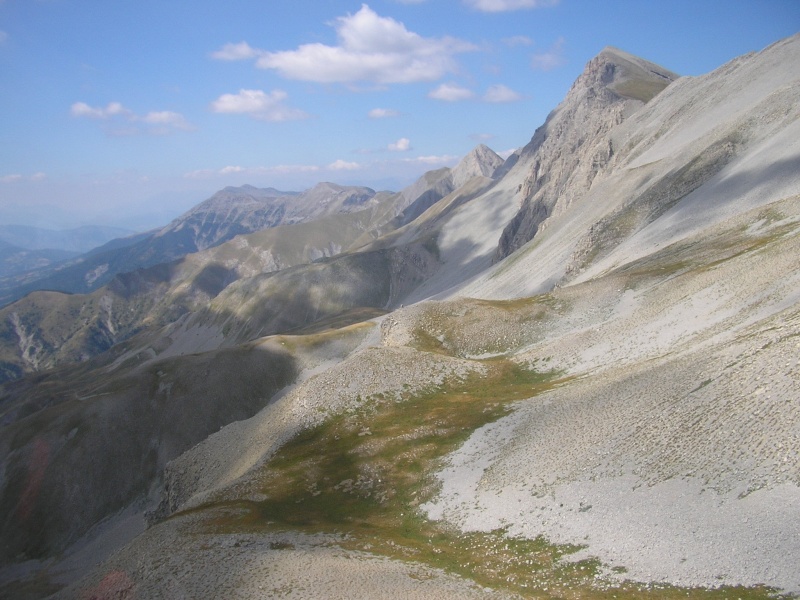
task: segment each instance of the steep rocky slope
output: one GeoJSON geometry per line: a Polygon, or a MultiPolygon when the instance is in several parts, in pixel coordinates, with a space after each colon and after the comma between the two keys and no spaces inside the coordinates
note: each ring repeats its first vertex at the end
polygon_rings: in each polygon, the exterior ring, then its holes
{"type": "Polygon", "coordinates": [[[564,100],[548,117],[519,155],[522,163],[527,165],[528,173],[522,185],[522,207],[503,231],[496,258],[504,258],[533,238],[540,224],[551,214],[566,211],[575,199],[586,193],[597,176],[603,172],[618,149],[606,134],[675,80],[677,75],[661,67],[614,48],[606,48],[587,65],[583,73],[575,82],[564,100]]]}
{"type": "Polygon", "coordinates": [[[444,197],[462,187],[473,177],[484,177],[493,178],[495,173],[503,166],[503,159],[487,146],[480,144],[466,156],[452,169],[444,168],[427,173],[414,184],[402,192],[406,198],[413,199],[402,213],[397,224],[401,226],[411,222],[444,197]]]}
{"type": "Polygon", "coordinates": [[[3,530],[6,588],[21,597],[45,586],[60,598],[271,595],[298,599],[324,591],[329,597],[535,597],[766,598],[800,591],[796,558],[800,553],[800,422],[798,342],[800,338],[800,111],[800,35],[696,78],[681,78],[663,88],[671,73],[615,49],[596,57],[530,145],[487,177],[481,171],[394,231],[362,248],[307,265],[241,279],[219,290],[208,305],[154,334],[145,332],[82,366],[22,379],[5,387],[2,407],[12,423],[1,430],[2,481],[3,530]],[[128,461],[143,461],[142,475],[116,496],[101,480],[123,447],[128,461]],[[113,420],[135,405],[138,417],[116,446],[89,410],[113,420]],[[80,458],[88,447],[94,458],[85,480],[50,465],[80,458]],[[191,432],[176,442],[169,427],[153,429],[152,420],[170,420],[180,410],[191,432]],[[149,528],[138,537],[120,532],[132,512],[140,528],[147,508],[149,528]],[[224,344],[268,333],[275,323],[294,334],[271,336],[229,348],[224,344]],[[34,529],[24,517],[34,513],[51,527],[34,529]],[[326,317],[309,331],[303,313],[326,317]],[[222,396],[236,413],[215,414],[222,396]],[[116,546],[119,550],[95,568],[87,568],[116,546]],[[345,584],[359,575],[369,579],[356,589],[345,584]],[[286,365],[280,383],[269,365],[286,365]]]}

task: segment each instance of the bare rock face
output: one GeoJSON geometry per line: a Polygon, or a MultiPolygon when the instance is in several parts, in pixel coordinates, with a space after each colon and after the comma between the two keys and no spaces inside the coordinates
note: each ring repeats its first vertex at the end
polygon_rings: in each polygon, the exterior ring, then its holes
{"type": "Polygon", "coordinates": [[[403,225],[412,221],[430,207],[450,193],[466,184],[471,179],[478,176],[493,178],[505,161],[485,144],[479,144],[452,169],[444,168],[425,173],[419,180],[404,190],[402,194],[409,203],[401,215],[398,224],[403,225]]]}
{"type": "Polygon", "coordinates": [[[596,177],[608,167],[615,150],[607,134],[679,76],[669,71],[609,46],[589,62],[580,77],[576,80],[565,99],[548,117],[544,125],[537,129],[531,141],[521,152],[521,157],[531,157],[531,171],[522,186],[522,206],[517,214],[504,230],[496,254],[496,261],[504,258],[533,238],[542,222],[552,214],[566,210],[574,200],[590,189],[596,177]]]}
{"type": "Polygon", "coordinates": [[[462,186],[475,176],[483,176],[492,178],[499,167],[503,165],[503,159],[483,143],[476,147],[467,155],[452,169],[451,174],[454,190],[462,186]]]}

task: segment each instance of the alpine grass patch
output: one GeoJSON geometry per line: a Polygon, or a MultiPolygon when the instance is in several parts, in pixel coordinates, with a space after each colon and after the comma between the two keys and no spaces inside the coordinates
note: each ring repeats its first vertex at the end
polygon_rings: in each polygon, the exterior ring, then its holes
{"type": "Polygon", "coordinates": [[[474,430],[509,413],[513,403],[568,382],[556,372],[543,373],[527,370],[507,359],[486,360],[487,372],[398,399],[377,395],[353,409],[333,416],[322,424],[305,430],[284,445],[258,474],[259,499],[245,501],[232,497],[209,504],[208,530],[221,533],[298,531],[304,533],[340,534],[342,547],[432,566],[470,579],[483,586],[515,592],[525,597],[577,598],[768,598],[770,589],[690,589],[616,581],[604,576],[602,566],[596,559],[573,561],[565,558],[579,550],[581,546],[552,544],[542,537],[527,539],[508,536],[503,529],[490,532],[462,532],[447,523],[428,520],[418,507],[433,498],[439,489],[433,474],[442,466],[444,457],[462,444],[474,430]]]}

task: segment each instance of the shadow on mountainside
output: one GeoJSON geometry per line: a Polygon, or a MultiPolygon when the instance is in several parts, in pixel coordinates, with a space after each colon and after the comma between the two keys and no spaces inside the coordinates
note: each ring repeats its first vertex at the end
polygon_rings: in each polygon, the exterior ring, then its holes
{"type": "MultiPolygon", "coordinates": [[[[111,376],[98,369],[72,380],[66,371],[42,376],[39,384],[48,386],[51,394],[60,394],[63,401],[23,418],[0,430],[0,452],[5,469],[0,495],[0,540],[0,564],[56,555],[84,534],[95,524],[136,502],[143,502],[158,489],[165,464],[233,420],[247,419],[265,406],[276,393],[297,378],[298,370],[295,359],[286,351],[250,344],[215,352],[153,361],[111,376]]],[[[38,386],[28,391],[35,395],[38,386]]]]}
{"type": "MultiPolygon", "coordinates": [[[[6,468],[0,491],[0,514],[5,515],[0,527],[0,562],[5,563],[56,555],[87,532],[93,525],[136,502],[143,502],[157,491],[165,464],[230,422],[248,418],[263,408],[277,391],[294,381],[299,371],[295,357],[283,349],[249,341],[269,334],[306,332],[374,317],[422,282],[436,258],[426,249],[405,247],[338,257],[262,276],[222,290],[218,302],[154,336],[152,331],[139,335],[88,362],[37,374],[0,387],[0,401],[6,426],[0,429],[0,456],[6,468]],[[201,353],[192,347],[199,328],[225,332],[215,347],[201,353]]],[[[213,265],[203,272],[205,292],[214,292],[225,283],[226,271],[213,265]]],[[[122,294],[137,294],[148,282],[140,277],[123,278],[122,294]]]]}
{"type": "Polygon", "coordinates": [[[458,289],[490,267],[502,230],[513,214],[501,191],[491,191],[478,200],[479,206],[468,203],[461,205],[452,217],[446,230],[440,231],[437,239],[438,249],[437,255],[439,264],[438,269],[408,295],[408,302],[414,302],[458,289]]]}

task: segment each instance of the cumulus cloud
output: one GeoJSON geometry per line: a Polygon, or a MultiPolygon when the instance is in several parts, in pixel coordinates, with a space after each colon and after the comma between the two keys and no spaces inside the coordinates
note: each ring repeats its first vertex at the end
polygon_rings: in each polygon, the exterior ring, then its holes
{"type": "Polygon", "coordinates": [[[403,151],[407,151],[411,149],[410,140],[407,138],[401,138],[394,143],[390,143],[386,148],[390,151],[397,151],[401,152],[403,151]]]}
{"type": "Polygon", "coordinates": [[[269,93],[259,90],[253,90],[241,89],[238,94],[224,94],[211,103],[211,109],[216,113],[239,114],[245,114],[255,119],[273,122],[278,122],[308,118],[307,114],[301,110],[287,106],[284,102],[288,97],[285,91],[279,90],[274,90],[269,93]]]}
{"type": "Polygon", "coordinates": [[[474,50],[477,46],[452,37],[428,38],[408,30],[403,23],[391,18],[380,16],[364,4],[357,13],[337,18],[333,23],[339,43],[333,46],[320,43],[304,44],[293,50],[271,52],[252,48],[245,42],[227,45],[213,54],[215,58],[226,60],[256,58],[258,68],[274,70],[287,79],[325,83],[346,83],[367,82],[381,84],[406,83],[437,80],[456,69],[455,55],[474,50]]]}
{"type": "Polygon", "coordinates": [[[557,5],[560,0],[464,0],[465,4],[477,10],[484,12],[504,12],[525,9],[547,7],[557,5]]]}
{"type": "Polygon", "coordinates": [[[469,99],[473,97],[474,93],[470,90],[453,83],[443,83],[429,93],[428,97],[439,100],[450,102],[460,101],[469,99]]]}
{"type": "Polygon", "coordinates": [[[550,71],[563,65],[566,61],[563,54],[564,43],[564,38],[560,37],[556,41],[547,51],[535,54],[531,60],[531,65],[535,70],[546,71],[550,71]]]}
{"type": "Polygon", "coordinates": [[[76,102],[71,107],[70,111],[73,116],[80,117],[85,117],[95,119],[107,119],[119,115],[129,116],[133,114],[130,110],[125,108],[120,102],[111,102],[105,107],[92,107],[83,102],[76,102]]]}
{"type": "Polygon", "coordinates": [[[139,119],[144,123],[153,126],[150,132],[154,134],[167,134],[174,130],[183,130],[187,131],[193,128],[181,114],[171,111],[151,111],[139,119]]]}
{"type": "Polygon", "coordinates": [[[368,116],[373,119],[377,119],[394,117],[399,116],[399,112],[392,109],[376,108],[369,111],[368,116]]]}
{"type": "Polygon", "coordinates": [[[229,43],[224,45],[221,49],[211,53],[212,58],[225,61],[231,61],[251,59],[260,56],[263,52],[251,47],[247,42],[243,41],[238,43],[229,43]]]}
{"type": "Polygon", "coordinates": [[[112,135],[137,135],[143,133],[154,135],[164,135],[178,130],[191,131],[194,127],[179,113],[171,111],[152,111],[142,116],[138,115],[118,102],[110,102],[104,107],[93,107],[83,102],[76,102],[71,105],[70,112],[74,117],[106,121],[115,121],[116,125],[107,131],[112,135]]]}
{"type": "Polygon", "coordinates": [[[354,162],[349,162],[339,159],[328,165],[327,169],[336,171],[349,170],[356,170],[361,168],[361,164],[354,162]]]}
{"type": "Polygon", "coordinates": [[[514,102],[519,100],[523,97],[513,90],[502,84],[497,84],[489,87],[483,98],[484,102],[495,103],[505,103],[514,102]]]}

